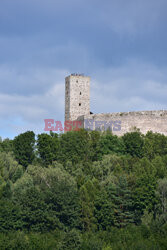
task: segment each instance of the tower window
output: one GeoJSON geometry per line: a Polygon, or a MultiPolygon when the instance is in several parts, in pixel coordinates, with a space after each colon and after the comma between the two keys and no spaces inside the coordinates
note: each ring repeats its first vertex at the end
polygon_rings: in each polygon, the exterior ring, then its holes
{"type": "Polygon", "coordinates": [[[81,96],[81,91],[80,94],[81,96]]]}
{"type": "Polygon", "coordinates": [[[76,83],[78,83],[78,80],[76,80],[76,83]]]}
{"type": "Polygon", "coordinates": [[[81,106],[81,103],[79,103],[79,106],[81,106]]]}

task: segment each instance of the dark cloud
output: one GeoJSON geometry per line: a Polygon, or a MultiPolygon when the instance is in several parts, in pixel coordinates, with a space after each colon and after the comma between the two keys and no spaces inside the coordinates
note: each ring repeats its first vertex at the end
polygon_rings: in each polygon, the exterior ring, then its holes
{"type": "Polygon", "coordinates": [[[104,112],[153,109],[167,108],[167,103],[165,94],[167,90],[167,58],[166,54],[167,48],[167,38],[166,29],[167,19],[166,12],[167,4],[166,0],[106,0],[102,1],[98,0],[24,0],[2,0],[0,4],[0,121],[0,127],[3,136],[10,136],[30,128],[38,131],[42,131],[41,121],[47,117],[63,120],[64,116],[64,77],[73,72],[84,73],[92,77],[92,111],[97,112],[104,112]]]}

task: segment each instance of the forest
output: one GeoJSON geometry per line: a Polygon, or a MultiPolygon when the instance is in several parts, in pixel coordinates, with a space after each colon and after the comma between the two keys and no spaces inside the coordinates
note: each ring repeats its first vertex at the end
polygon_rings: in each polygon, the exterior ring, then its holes
{"type": "Polygon", "coordinates": [[[88,131],[82,130],[57,134],[52,132],[35,135],[34,131],[28,131],[17,136],[13,139],[0,139],[0,250],[17,249],[49,249],[64,250],[68,249],[95,250],[120,250],[124,249],[131,250],[145,249],[150,250],[167,249],[167,136],[150,131],[144,136],[137,128],[119,138],[109,130],[104,132],[98,131],[88,131]]]}

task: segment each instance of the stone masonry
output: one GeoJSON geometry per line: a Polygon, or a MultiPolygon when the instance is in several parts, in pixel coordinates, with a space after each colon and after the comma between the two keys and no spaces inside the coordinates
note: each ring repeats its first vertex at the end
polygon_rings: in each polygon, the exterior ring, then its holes
{"type": "Polygon", "coordinates": [[[105,124],[111,124],[110,129],[112,129],[113,134],[120,136],[128,132],[134,131],[137,127],[144,135],[149,131],[155,132],[163,134],[167,136],[167,110],[151,111],[141,111],[112,113],[90,114],[90,78],[85,76],[79,75],[74,74],[66,78],[65,103],[65,120],[72,120],[70,121],[78,120],[82,122],[81,127],[86,128],[87,120],[93,125],[93,129],[96,129],[96,124],[101,124],[100,128],[103,130],[105,124]],[[115,123],[120,124],[120,128],[112,126],[115,123]]]}
{"type": "Polygon", "coordinates": [[[106,121],[106,124],[111,124],[115,122],[119,123],[121,129],[117,131],[117,129],[112,126],[112,130],[113,134],[120,136],[126,133],[126,132],[130,132],[135,131],[137,127],[143,134],[146,134],[148,130],[149,131],[155,132],[163,134],[167,136],[167,111],[165,110],[161,110],[157,111],[140,111],[134,112],[112,113],[106,113],[87,115],[82,116],[78,117],[78,120],[82,121],[82,127],[85,127],[87,120],[90,124],[93,119],[93,129],[95,129],[96,123],[99,124],[99,120],[102,124],[100,129],[103,130],[103,127],[106,121]]]}
{"type": "Polygon", "coordinates": [[[87,77],[80,74],[73,74],[65,78],[65,121],[69,120],[73,121],[76,120],[79,116],[84,115],[88,115],[90,112],[90,77],[87,77]]]}

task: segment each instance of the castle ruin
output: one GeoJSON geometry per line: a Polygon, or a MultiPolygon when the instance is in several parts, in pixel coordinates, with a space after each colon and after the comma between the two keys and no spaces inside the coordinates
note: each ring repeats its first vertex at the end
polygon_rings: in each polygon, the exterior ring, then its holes
{"type": "Polygon", "coordinates": [[[90,77],[85,76],[81,74],[72,74],[65,78],[65,121],[69,120],[72,121],[77,120],[81,122],[81,128],[88,128],[89,125],[91,129],[96,129],[98,124],[98,128],[102,130],[108,126],[112,130],[113,134],[120,136],[126,133],[126,132],[130,132],[137,128],[141,131],[141,133],[145,134],[149,131],[155,132],[167,135],[167,110],[149,111],[141,111],[110,113],[91,114],[90,109],[90,77]]]}

